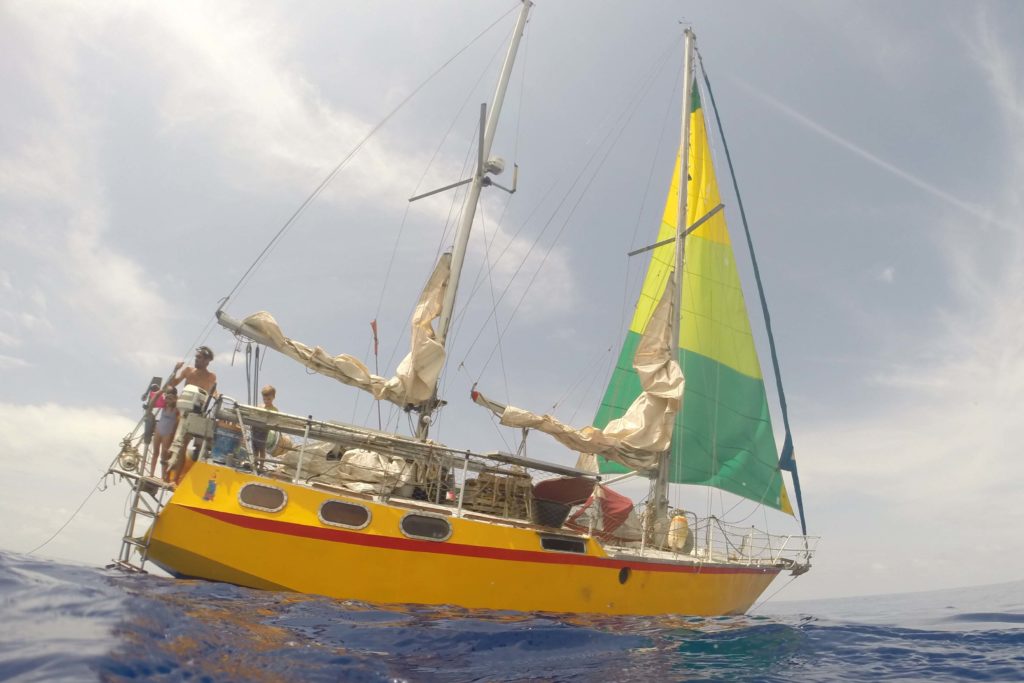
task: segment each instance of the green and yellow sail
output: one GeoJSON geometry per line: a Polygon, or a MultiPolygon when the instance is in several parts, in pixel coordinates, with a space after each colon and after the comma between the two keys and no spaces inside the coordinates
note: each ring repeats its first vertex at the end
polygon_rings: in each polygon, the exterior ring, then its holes
{"type": "MultiPolygon", "coordinates": [[[[686,379],[682,410],[677,414],[671,449],[669,480],[675,483],[713,486],[792,514],[781,472],[763,379],[724,214],[721,210],[686,237],[679,349],[679,362],[686,379]]],[[[675,246],[673,242],[654,249],[633,318],[608,387],[593,423],[598,429],[622,415],[642,389],[632,365],[636,347],[656,305],[668,283],[674,263],[675,246]]],[[[701,103],[695,84],[690,115],[689,175],[686,226],[694,224],[721,203],[701,103]]],[[[675,237],[679,212],[680,164],[677,159],[657,242],[675,237]]],[[[621,465],[601,459],[601,472],[627,471],[621,465]]]]}

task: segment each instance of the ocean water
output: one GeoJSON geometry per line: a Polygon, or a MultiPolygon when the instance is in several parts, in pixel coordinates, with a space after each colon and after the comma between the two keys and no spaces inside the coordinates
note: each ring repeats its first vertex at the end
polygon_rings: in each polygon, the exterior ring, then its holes
{"type": "Polygon", "coordinates": [[[954,591],[796,603],[769,603],[753,616],[705,619],[693,618],[577,617],[425,607],[386,607],[309,596],[255,591],[223,584],[176,580],[59,563],[0,552],[0,680],[35,681],[610,681],[727,681],[1024,680],[1024,582],[954,591]]]}

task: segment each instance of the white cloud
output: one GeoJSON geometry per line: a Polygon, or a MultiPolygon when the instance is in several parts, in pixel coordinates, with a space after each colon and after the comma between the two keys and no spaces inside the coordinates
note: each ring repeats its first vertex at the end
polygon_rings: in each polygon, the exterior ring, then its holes
{"type": "Polygon", "coordinates": [[[4,370],[27,367],[31,364],[21,358],[0,354],[0,370],[4,370]]]}
{"type": "Polygon", "coordinates": [[[70,280],[70,290],[61,293],[71,308],[88,319],[100,321],[121,348],[130,353],[146,346],[155,335],[160,335],[169,307],[140,264],[115,250],[104,238],[104,229],[108,222],[104,216],[83,210],[69,226],[67,237],[67,251],[62,260],[70,280]]]}
{"type": "MultiPolygon", "coordinates": [[[[0,481],[0,516],[19,523],[0,525],[0,547],[17,552],[27,552],[44,541],[69,519],[118,452],[120,439],[134,427],[133,421],[103,407],[81,408],[50,403],[38,405],[16,405],[0,402],[0,439],[5,444],[0,458],[6,474],[0,481]]],[[[51,557],[72,557],[79,561],[104,564],[116,555],[124,521],[123,510],[127,486],[93,494],[86,506],[60,535],[39,554],[51,557]]]]}
{"type": "Polygon", "coordinates": [[[71,6],[59,11],[50,6],[24,4],[13,9],[13,19],[22,26],[25,44],[31,52],[31,69],[21,75],[35,97],[46,103],[46,113],[36,117],[29,132],[11,154],[0,160],[0,176],[14,206],[5,222],[4,239],[17,258],[35,266],[13,285],[8,274],[4,288],[14,292],[18,307],[11,311],[23,332],[38,339],[54,331],[46,313],[49,300],[63,301],[84,329],[128,355],[154,334],[158,339],[169,308],[146,277],[144,269],[123,252],[111,238],[104,183],[109,181],[95,154],[102,143],[96,121],[89,116],[92,83],[82,79],[80,58],[98,42],[116,12],[112,6],[93,6],[80,12],[71,6]]]}
{"type": "Polygon", "coordinates": [[[9,334],[0,331],[0,346],[9,347],[16,347],[20,346],[22,342],[19,338],[9,334]]]}
{"type": "Polygon", "coordinates": [[[893,283],[895,278],[895,267],[891,266],[886,266],[879,271],[876,278],[881,282],[888,284],[893,283]]]}
{"type": "Polygon", "coordinates": [[[500,226],[487,235],[488,253],[484,253],[483,240],[478,240],[478,258],[480,265],[479,292],[490,303],[491,292],[487,291],[490,286],[487,282],[489,262],[495,300],[501,297],[503,310],[506,316],[518,308],[516,315],[526,321],[539,319],[571,309],[577,300],[577,290],[565,250],[555,245],[547,244],[541,239],[531,240],[509,234],[500,226]],[[534,283],[539,276],[544,285],[542,289],[534,283]]]}

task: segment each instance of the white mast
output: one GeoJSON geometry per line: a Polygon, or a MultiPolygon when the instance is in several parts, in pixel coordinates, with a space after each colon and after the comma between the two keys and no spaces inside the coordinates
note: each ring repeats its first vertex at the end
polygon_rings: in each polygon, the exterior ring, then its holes
{"type": "MultiPolygon", "coordinates": [[[[523,0],[523,5],[513,32],[490,109],[487,114],[478,152],[478,163],[469,187],[455,238],[452,258],[450,279],[443,299],[441,312],[438,321],[437,338],[443,345],[448,335],[461,273],[482,187],[486,184],[492,143],[518,48],[533,1],[523,0]]],[[[429,416],[437,404],[435,387],[434,398],[424,405],[417,431],[419,437],[424,438],[429,427],[429,416]]]]}
{"type": "MultiPolygon", "coordinates": [[[[681,133],[679,153],[680,157],[680,173],[678,215],[675,242],[676,247],[674,268],[672,278],[667,285],[674,287],[673,298],[674,308],[672,333],[673,351],[677,356],[681,334],[681,313],[682,303],[686,221],[687,217],[689,144],[693,80],[693,59],[695,36],[692,30],[688,28],[684,32],[684,45],[682,114],[681,133]]],[[[651,503],[652,513],[650,528],[654,541],[659,541],[665,532],[654,533],[660,521],[666,520],[668,504],[669,470],[671,451],[671,445],[660,460],[651,503]]]]}

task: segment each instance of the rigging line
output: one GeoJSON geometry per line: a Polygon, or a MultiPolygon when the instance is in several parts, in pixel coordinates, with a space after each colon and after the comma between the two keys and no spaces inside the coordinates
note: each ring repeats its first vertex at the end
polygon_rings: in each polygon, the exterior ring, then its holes
{"type": "MultiPolygon", "coordinates": [[[[435,267],[440,258],[444,243],[444,238],[453,222],[453,213],[459,202],[457,194],[453,194],[449,208],[449,212],[442,235],[434,254],[433,263],[435,267]]],[[[400,332],[395,337],[389,353],[385,368],[391,368],[402,344],[407,339],[405,335],[408,328],[399,326],[400,332]]],[[[408,307],[404,320],[411,321],[419,298],[418,295],[408,307]]],[[[397,251],[399,242],[396,238],[395,246],[392,252],[392,264],[397,251]]],[[[383,293],[377,308],[383,303],[383,293]]],[[[423,282],[430,277],[431,268],[423,282]]],[[[408,205],[406,210],[408,214],[408,205]]]]}
{"type": "MultiPolygon", "coordinates": [[[[495,265],[500,262],[507,252],[509,248],[515,241],[524,228],[531,221],[533,217],[540,209],[540,208],[554,190],[555,188],[554,184],[550,184],[542,199],[536,203],[534,207],[529,213],[525,219],[521,222],[520,226],[503,248],[497,259],[495,261],[495,265]]],[[[664,68],[664,63],[667,61],[668,49],[661,54],[661,61],[662,65],[657,72],[652,73],[648,73],[647,78],[649,83],[647,87],[641,85],[639,92],[644,93],[651,82],[652,84],[660,70],[664,68]]],[[[474,283],[469,296],[471,300],[480,285],[479,272],[478,270],[478,277],[474,279],[474,283]]],[[[516,155],[518,155],[519,129],[519,125],[521,124],[522,117],[521,114],[517,121],[516,138],[516,155]]],[[[549,226],[551,221],[549,220],[535,242],[531,247],[530,251],[532,252],[532,249],[549,226]]],[[[512,277],[513,282],[514,281],[530,252],[529,251],[512,277]]],[[[484,324],[474,340],[474,345],[481,333],[486,326],[487,320],[484,324]]],[[[632,106],[636,107],[635,101],[639,98],[635,95],[628,100],[635,105],[632,106]]],[[[522,97],[521,95],[520,106],[520,112],[522,108],[522,97]]],[[[591,162],[589,162],[583,167],[585,168],[591,162]]],[[[499,221],[499,225],[503,223],[503,220],[499,221]]],[[[522,72],[525,72],[525,64],[522,72]]],[[[506,209],[507,211],[508,204],[506,204],[506,209]]],[[[577,176],[577,182],[578,180],[580,176],[577,176]]],[[[474,347],[472,343],[470,348],[474,347]]],[[[675,38],[672,42],[676,42],[675,38]]],[[[569,191],[570,193],[572,188],[571,187],[569,191]]],[[[510,280],[509,287],[511,284],[510,280]]]]}
{"type": "MultiPolygon", "coordinates": [[[[532,219],[535,214],[539,212],[540,208],[556,189],[553,184],[548,186],[544,194],[520,225],[516,231],[509,239],[502,248],[501,252],[494,261],[494,266],[498,265],[511,246],[517,239],[525,227],[532,219]]],[[[466,353],[467,355],[462,359],[464,363],[468,357],[468,353],[472,350],[486,326],[489,320],[485,320],[466,353]]],[[[475,294],[482,283],[482,278],[476,278],[469,294],[468,298],[472,299],[475,294]]],[[[525,257],[511,277],[514,280],[519,271],[525,263],[525,257]]],[[[499,297],[500,302],[503,297],[499,297]]]]}
{"type": "Polygon", "coordinates": [[[703,63],[701,53],[697,51],[698,60],[723,144],[725,154],[737,200],[737,204],[743,225],[765,323],[771,357],[775,374],[777,390],[786,434],[782,451],[779,458],[779,467],[790,472],[794,487],[800,518],[802,533],[807,534],[802,497],[796,461],[793,452],[793,441],[788,416],[788,411],[767,303],[754,250],[751,236],[732,161],[711,87],[710,81],[703,63]]]}
{"type": "Polygon", "coordinates": [[[99,490],[99,486],[107,474],[105,472],[92,488],[89,493],[81,503],[62,526],[43,542],[25,554],[32,555],[47,545],[52,541],[66,528],[82,509],[95,492],[99,490]]]}
{"type": "MultiPolygon", "coordinates": [[[[460,336],[465,313],[473,299],[482,281],[485,266],[482,262],[473,278],[473,284],[460,306],[453,313],[452,330],[447,337],[453,341],[460,336]]],[[[474,153],[475,148],[471,145],[467,153],[467,157],[463,167],[463,175],[468,174],[471,163],[475,161],[474,153]]],[[[517,116],[514,147],[516,158],[518,154],[519,134],[519,127],[521,123],[521,99],[520,101],[520,112],[517,116]]],[[[497,224],[498,226],[502,225],[511,200],[510,195],[506,200],[497,224]]],[[[463,197],[469,191],[468,187],[459,189],[463,197]]],[[[442,236],[442,246],[447,235],[448,226],[442,236]]],[[[461,219],[461,213],[466,207],[462,206],[457,217],[461,219]]],[[[491,63],[497,58],[498,53],[492,56],[491,63]]],[[[483,206],[482,198],[478,202],[478,206],[483,206]]],[[[521,70],[522,74],[525,70],[525,66],[521,70]]]]}
{"type": "MultiPolygon", "coordinates": [[[[473,95],[478,89],[486,74],[492,71],[492,66],[501,51],[501,45],[492,54],[489,61],[481,68],[476,80],[468,90],[465,97],[453,116],[448,128],[427,164],[414,190],[414,195],[418,192],[424,180],[444,144],[454,129],[473,95]]],[[[449,230],[457,223],[462,211],[466,188],[458,188],[451,196],[446,221],[435,252],[434,263],[438,261],[446,243],[449,230]]],[[[400,241],[401,234],[412,203],[407,203],[403,218],[403,222],[392,251],[384,286],[378,303],[377,318],[382,306],[385,292],[400,241]]],[[[471,140],[468,144],[461,171],[461,177],[466,175],[474,156],[476,140],[471,140]]],[[[405,339],[404,332],[397,337],[389,355],[386,367],[391,367],[401,343],[405,339]]],[[[416,303],[414,302],[408,311],[407,319],[411,319],[416,303]]]]}
{"type": "MultiPolygon", "coordinates": [[[[411,204],[407,202],[405,206],[400,224],[396,235],[395,240],[386,269],[383,282],[375,311],[374,319],[379,319],[380,313],[388,286],[392,270],[404,230],[406,226],[411,207],[411,204]]],[[[417,191],[419,186],[429,169],[429,161],[428,165],[417,184],[417,191]]]]}
{"type": "Polygon", "coordinates": [[[582,368],[576,378],[556,401],[552,404],[551,409],[554,410],[563,403],[567,401],[578,385],[588,376],[590,377],[590,382],[588,382],[588,388],[592,383],[596,373],[588,372],[600,362],[603,355],[611,351],[610,347],[606,349],[599,348],[596,352],[592,352],[589,358],[582,368]]]}
{"type": "MultiPolygon", "coordinates": [[[[490,286],[492,307],[494,314],[496,333],[498,330],[497,311],[497,301],[494,296],[494,286],[493,273],[496,266],[513,240],[508,241],[501,253],[495,261],[491,264],[491,245],[495,244],[499,232],[511,203],[511,195],[505,201],[495,227],[495,240],[488,244],[485,230],[484,234],[487,280],[490,286]]],[[[527,31],[520,71],[520,85],[513,145],[513,164],[514,168],[518,156],[523,116],[522,116],[526,87],[526,75],[529,53],[530,35],[527,31]]],[[[473,284],[460,310],[455,315],[455,329],[453,337],[458,338],[465,320],[464,314],[484,280],[484,264],[482,263],[473,279],[473,284]]],[[[502,351],[501,358],[502,371],[507,403],[509,395],[509,384],[502,351]]]]}
{"type": "MultiPolygon", "coordinates": [[[[465,185],[455,188],[452,193],[445,224],[435,251],[435,260],[440,257],[449,241],[449,231],[454,229],[457,233],[457,228],[465,209],[465,199],[470,189],[465,185]]],[[[464,177],[470,173],[471,163],[476,157],[474,141],[470,140],[466,145],[466,152],[459,176],[464,177]]],[[[455,236],[453,232],[452,237],[453,242],[455,236]]]]}
{"type": "MultiPolygon", "coordinates": [[[[768,506],[764,502],[767,497],[773,493],[770,481],[764,488],[760,498],[754,498],[737,494],[738,500],[729,509],[723,512],[723,517],[733,511],[740,505],[746,502],[754,503],[756,507],[752,509],[750,513],[739,521],[744,521],[754,514],[759,507],[766,511],[768,506]]],[[[743,484],[740,480],[729,478],[725,478],[725,480],[743,484]]],[[[772,472],[778,471],[777,467],[771,467],[772,472]]],[[[768,466],[761,464],[762,468],[768,466]]],[[[722,506],[724,510],[724,501],[722,506]]]]}
{"type": "MultiPolygon", "coordinates": [[[[484,280],[485,265],[482,261],[473,277],[473,284],[466,298],[466,305],[462,306],[458,314],[460,318],[468,304],[474,297],[484,280]]],[[[495,231],[495,238],[497,238],[499,229],[504,225],[505,218],[511,205],[511,196],[507,196],[496,224],[495,231]]],[[[488,272],[496,266],[504,252],[504,249],[493,264],[487,264],[488,272]]],[[[485,258],[490,259],[490,246],[485,254],[485,258]]],[[[492,247],[498,243],[496,239],[490,243],[492,247]]],[[[507,248],[509,243],[505,243],[507,248]]]]}
{"type": "MultiPolygon", "coordinates": [[[[493,291],[493,273],[499,259],[490,262],[491,250],[496,243],[499,229],[503,222],[511,202],[511,197],[507,197],[495,228],[494,240],[488,245],[485,236],[485,254],[473,277],[473,285],[453,316],[452,332],[448,335],[452,342],[451,350],[454,350],[466,320],[469,307],[484,282],[489,282],[493,291]]],[[[492,295],[492,310],[496,314],[495,308],[500,301],[500,296],[497,302],[492,295]]]]}
{"type": "MultiPolygon", "coordinates": [[[[579,400],[576,407],[570,415],[569,418],[570,423],[574,421],[581,407],[586,403],[595,382],[599,377],[607,377],[607,372],[589,372],[590,379],[580,396],[579,400]]],[[[600,358],[606,354],[611,355],[612,347],[608,347],[605,351],[601,352],[598,357],[592,365],[594,367],[599,365],[606,366],[606,363],[600,358]]]]}
{"type": "MultiPolygon", "coordinates": [[[[464,201],[469,192],[469,187],[464,185],[454,190],[449,208],[449,214],[437,248],[435,260],[439,258],[447,243],[449,231],[458,224],[465,209],[464,201]]],[[[467,91],[466,96],[456,113],[449,128],[449,132],[453,129],[459,118],[465,110],[470,100],[477,91],[486,75],[493,72],[493,66],[501,55],[503,46],[498,45],[488,61],[484,63],[475,82],[467,91]]],[[[477,157],[479,153],[477,147],[480,143],[478,136],[472,136],[468,141],[466,153],[459,177],[464,179],[471,174],[470,168],[475,168],[477,157]]]]}
{"type": "MultiPolygon", "coordinates": [[[[445,143],[451,134],[474,93],[479,87],[486,74],[490,71],[496,55],[500,53],[501,45],[481,70],[476,80],[468,90],[466,96],[454,114],[448,127],[429,159],[413,191],[413,196],[418,195],[424,181],[445,143]]],[[[379,316],[390,275],[401,238],[411,206],[411,202],[407,202],[403,216],[402,224],[399,231],[386,272],[384,284],[382,288],[375,315],[379,316]]],[[[446,223],[444,235],[450,224],[446,223]]],[[[462,170],[465,172],[465,163],[462,170]]]]}
{"type": "MultiPolygon", "coordinates": [[[[639,229],[657,165],[657,154],[652,156],[647,180],[641,202],[633,232],[630,241],[630,248],[636,246],[636,239],[639,229]]],[[[666,101],[666,105],[657,142],[656,149],[661,149],[672,113],[677,107],[676,93],[679,91],[673,86],[672,95],[666,101]]],[[[670,49],[662,53],[662,62],[657,72],[652,78],[656,78],[667,66],[672,55],[670,49]]],[[[675,43],[681,41],[681,36],[672,42],[675,43]]]]}
{"type": "MultiPolygon", "coordinates": [[[[499,303],[508,291],[518,275],[532,251],[553,221],[554,217],[583,175],[586,169],[593,161],[594,157],[600,149],[599,145],[566,193],[537,237],[513,274],[502,295],[499,299],[499,303]]],[[[535,205],[528,215],[522,222],[520,226],[504,246],[495,263],[496,266],[503,258],[522,231],[530,222],[534,215],[538,213],[541,207],[555,189],[555,184],[550,184],[543,197],[535,205]]],[[[485,320],[466,353],[472,350],[489,321],[485,320]]],[[[477,280],[470,294],[470,298],[474,295],[481,281],[477,280]]],[[[629,100],[636,109],[636,103],[639,98],[633,95],[629,100]]],[[[648,87],[653,81],[653,76],[649,75],[648,87]]],[[[641,93],[647,90],[645,86],[641,85],[641,93]]],[[[602,143],[608,139],[610,132],[602,143]]],[[[620,114],[620,118],[625,114],[620,114]]]]}
{"type": "MultiPolygon", "coordinates": [[[[356,417],[360,403],[360,399],[364,396],[364,391],[360,390],[357,390],[353,404],[351,421],[356,424],[356,417]]],[[[368,423],[373,410],[374,401],[372,399],[366,416],[361,424],[365,425],[368,423]]],[[[367,346],[363,356],[365,358],[369,358],[371,347],[372,349],[372,338],[367,341],[367,346]]]]}
{"type": "Polygon", "coordinates": [[[750,614],[759,609],[790,585],[799,577],[797,576],[793,576],[784,584],[766,598],[762,600],[756,605],[751,608],[746,614],[750,614]]]}
{"type": "MultiPolygon", "coordinates": [[[[484,269],[482,262],[473,279],[473,285],[459,310],[453,313],[454,330],[448,337],[457,337],[460,333],[463,320],[463,315],[474,297],[482,281],[484,269]]],[[[514,145],[513,160],[518,159],[518,152],[522,119],[523,92],[525,88],[526,55],[524,55],[520,72],[521,77],[520,92],[514,137],[514,145]]],[[[511,203],[511,195],[506,198],[504,206],[498,220],[496,229],[504,224],[504,218],[511,203]]],[[[529,45],[529,33],[527,33],[527,50],[529,45]]],[[[485,256],[489,258],[489,253],[485,256]]]]}
{"type": "Polygon", "coordinates": [[[763,509],[767,508],[761,503],[749,499],[742,498],[732,505],[728,510],[724,510],[724,501],[722,501],[723,512],[722,517],[723,520],[744,502],[751,502],[755,504],[745,516],[737,520],[725,522],[729,524],[738,525],[744,522],[754,515],[759,508],[763,509]]]}
{"type": "MultiPolygon", "coordinates": [[[[515,240],[537,212],[555,188],[554,184],[549,184],[547,190],[544,195],[534,206],[530,211],[525,219],[521,222],[520,226],[503,248],[495,262],[495,266],[503,258],[509,247],[515,240]]],[[[518,157],[519,128],[522,119],[521,114],[517,121],[516,144],[516,154],[518,157]]],[[[480,284],[480,278],[475,278],[473,287],[471,291],[470,298],[473,296],[480,284]]],[[[520,111],[522,107],[522,101],[520,101],[520,111]]],[[[499,220],[499,225],[503,222],[499,220]]],[[[506,211],[508,205],[506,203],[506,211]]]]}
{"type": "MultiPolygon", "coordinates": [[[[183,359],[187,357],[190,351],[207,340],[216,323],[216,317],[212,314],[208,321],[197,336],[186,350],[186,353],[182,355],[183,359]]],[[[222,303],[226,301],[226,299],[222,299],[222,303]]]]}
{"type": "MultiPolygon", "coordinates": [[[[634,101],[634,107],[628,109],[620,116],[620,120],[625,117],[613,139],[612,134],[616,132],[614,127],[608,131],[601,145],[607,144],[604,153],[597,162],[590,177],[583,186],[576,200],[555,236],[545,252],[540,264],[531,277],[503,330],[502,334],[507,331],[518,310],[542,269],[555,246],[567,227],[590,187],[599,174],[612,150],[639,107],[638,102],[634,101]]],[[[598,146],[580,173],[574,181],[564,199],[556,209],[542,231],[542,235],[554,220],[555,216],[576,186],[597,157],[601,146],[598,146]]],[[[493,355],[493,349],[484,365],[485,370],[493,355]]],[[[511,280],[502,296],[508,292],[511,285],[511,280]]],[[[529,257],[529,251],[523,260],[529,257]]],[[[539,235],[534,244],[539,242],[539,235]]],[[[653,78],[647,85],[653,83],[653,78]]]]}
{"type": "MultiPolygon", "coordinates": [[[[606,149],[596,164],[590,178],[584,185],[576,201],[544,256],[540,266],[531,279],[505,327],[506,330],[554,246],[567,226],[587,191],[596,178],[615,145],[639,108],[639,103],[655,82],[656,70],[648,74],[646,81],[641,82],[627,101],[627,105],[595,148],[546,222],[541,231],[520,263],[499,299],[499,303],[508,292],[535,247],[554,221],[555,217],[565,204],[577,186],[594,164],[602,149],[606,149]]],[[[482,332],[481,327],[466,353],[474,347],[482,332]]],[[[493,357],[493,350],[487,362],[493,357]]]]}
{"type": "Polygon", "coordinates": [[[511,446],[506,438],[504,433],[500,427],[501,427],[498,417],[491,412],[489,416],[496,432],[508,451],[514,453],[517,449],[511,446]]]}
{"type": "MultiPolygon", "coordinates": [[[[491,297],[492,307],[496,308],[497,304],[495,297],[495,293],[492,267],[488,255],[490,250],[487,237],[486,220],[486,214],[481,206],[480,215],[481,225],[485,246],[485,262],[487,266],[489,289],[491,297]]],[[[505,363],[504,354],[499,339],[498,346],[499,358],[504,384],[506,404],[509,402],[510,392],[507,370],[505,363]]],[[[500,334],[499,323],[496,311],[493,317],[496,333],[500,334]]],[[[497,232],[497,224],[494,231],[497,232]]]]}
{"type": "MultiPolygon", "coordinates": [[[[399,332],[394,338],[394,342],[391,344],[385,368],[392,368],[402,343],[407,340],[406,332],[409,328],[406,326],[399,326],[399,332]]],[[[416,296],[408,306],[404,321],[411,321],[420,296],[416,296]]],[[[447,233],[448,228],[452,222],[452,212],[457,202],[455,197],[453,196],[449,209],[449,215],[446,222],[444,232],[447,233]]],[[[434,267],[439,261],[443,245],[443,241],[438,244],[433,260],[434,267]]],[[[397,251],[399,242],[396,238],[395,246],[392,252],[392,264],[397,251]]],[[[432,268],[423,280],[424,284],[429,279],[432,268]]],[[[383,301],[383,292],[378,307],[378,312],[383,301]]],[[[410,211],[407,206],[406,212],[410,211]]]]}
{"type": "Polygon", "coordinates": [[[287,230],[313,201],[318,197],[340,171],[371,138],[432,80],[475,43],[517,8],[513,7],[485,28],[434,71],[418,85],[394,108],[363,137],[300,205],[264,248],[224,299],[221,305],[223,307],[254,272],[287,230]]]}
{"type": "Polygon", "coordinates": [[[246,344],[244,358],[246,385],[246,400],[251,401],[253,396],[252,389],[252,385],[253,383],[251,375],[251,368],[250,364],[252,348],[250,344],[246,344]]]}
{"type": "MultiPolygon", "coordinates": [[[[456,196],[453,196],[452,209],[454,215],[450,214],[449,221],[446,225],[437,249],[437,259],[448,244],[448,232],[450,228],[455,227],[459,224],[466,209],[464,201],[469,191],[468,185],[457,190],[458,210],[454,211],[456,207],[456,196]]],[[[476,282],[478,282],[483,271],[483,264],[481,263],[474,277],[474,286],[469,297],[464,299],[455,311],[453,309],[451,329],[446,338],[446,348],[449,340],[453,342],[458,335],[459,321],[476,291],[476,282]]],[[[475,166],[477,155],[476,144],[471,142],[467,147],[467,151],[462,170],[462,176],[472,173],[469,169],[475,166]]],[[[483,203],[479,199],[477,205],[478,210],[483,203]]],[[[452,240],[457,236],[453,233],[452,240]]]]}
{"type": "Polygon", "coordinates": [[[521,63],[520,76],[520,86],[514,142],[513,149],[514,149],[513,158],[515,162],[518,158],[523,107],[526,97],[526,74],[529,63],[530,32],[527,32],[525,44],[523,48],[523,55],[521,63]]]}
{"type": "MultiPolygon", "coordinates": [[[[647,181],[644,186],[644,190],[630,242],[631,250],[636,244],[636,240],[647,203],[657,166],[657,153],[651,159],[647,181]]],[[[621,308],[618,330],[620,334],[625,326],[625,320],[626,314],[629,309],[629,293],[632,289],[629,283],[632,260],[629,256],[625,256],[625,278],[626,286],[623,291],[623,303],[621,308]]],[[[667,98],[661,126],[655,149],[661,149],[671,115],[675,108],[677,88],[673,87],[672,96],[667,98]]],[[[662,69],[666,68],[671,51],[665,51],[663,55],[662,69]]],[[[633,307],[634,315],[640,300],[638,296],[636,302],[633,307]]],[[[681,41],[681,36],[672,42],[681,41]]]]}

